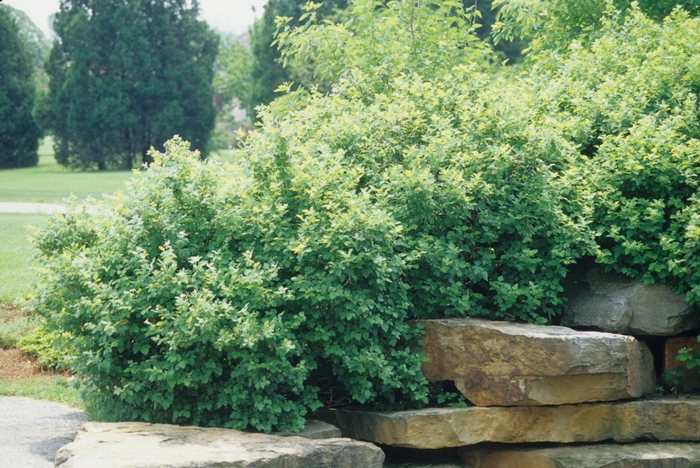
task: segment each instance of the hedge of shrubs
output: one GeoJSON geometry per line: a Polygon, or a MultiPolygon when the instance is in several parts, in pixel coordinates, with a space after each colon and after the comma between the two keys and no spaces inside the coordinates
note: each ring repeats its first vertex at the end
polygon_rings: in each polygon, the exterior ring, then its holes
{"type": "Polygon", "coordinates": [[[700,266],[697,174],[700,161],[698,92],[700,88],[700,21],[678,9],[662,22],[654,22],[633,7],[624,18],[611,14],[589,36],[528,58],[521,68],[502,68],[470,32],[445,36],[437,26],[454,24],[454,1],[437,2],[437,8],[410,12],[415,2],[390,2],[385,9],[361,0],[353,11],[363,28],[308,24],[299,31],[280,35],[280,43],[300,56],[312,52],[330,73],[337,73],[337,84],[328,95],[285,86],[281,97],[260,112],[260,129],[248,136],[235,165],[201,159],[178,137],[168,143],[164,154],[152,152],[154,163],[131,183],[126,193],[107,202],[76,206],[66,215],[55,217],[35,240],[46,266],[34,306],[59,345],[71,350],[70,365],[83,379],[92,397],[117,410],[115,418],[270,430],[301,429],[305,416],[321,406],[350,402],[378,407],[419,407],[430,403],[429,384],[421,374],[420,327],[411,327],[409,320],[461,315],[549,324],[563,309],[562,284],[569,265],[586,256],[641,280],[666,282],[698,302],[700,266]],[[390,60],[348,52],[370,47],[380,31],[390,60]],[[440,54],[418,57],[432,42],[440,54]],[[345,58],[331,54],[345,44],[345,58]]]}

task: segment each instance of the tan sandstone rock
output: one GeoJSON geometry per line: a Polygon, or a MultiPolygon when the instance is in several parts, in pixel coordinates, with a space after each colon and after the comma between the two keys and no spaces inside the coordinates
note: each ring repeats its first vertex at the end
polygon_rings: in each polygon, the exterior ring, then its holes
{"type": "Polygon", "coordinates": [[[499,447],[474,448],[466,447],[458,450],[464,461],[472,468],[636,468],[700,468],[700,444],[664,443],[640,443],[623,445],[613,444],[534,449],[503,446],[499,447]]]}
{"type": "Polygon", "coordinates": [[[653,392],[655,383],[652,355],[645,344],[629,336],[606,333],[577,331],[564,327],[497,322],[470,318],[419,321],[425,328],[423,350],[429,360],[423,366],[423,372],[430,381],[452,380],[469,401],[479,406],[510,405],[553,405],[634,398],[653,392]]]}
{"type": "Polygon", "coordinates": [[[700,398],[686,398],[553,406],[434,408],[410,411],[382,412],[357,411],[342,409],[318,411],[316,417],[339,427],[345,436],[387,445],[423,449],[431,449],[466,446],[486,442],[511,443],[589,443],[611,440],[619,442],[634,442],[640,440],[677,441],[700,441],[700,398]]]}
{"type": "Polygon", "coordinates": [[[371,444],[341,438],[316,440],[300,437],[283,437],[216,428],[185,427],[170,425],[139,423],[87,423],[74,441],[60,449],[55,458],[55,466],[62,468],[176,468],[180,467],[217,468],[224,467],[305,468],[324,467],[355,468],[360,467],[381,468],[385,455],[379,448],[371,444]]]}

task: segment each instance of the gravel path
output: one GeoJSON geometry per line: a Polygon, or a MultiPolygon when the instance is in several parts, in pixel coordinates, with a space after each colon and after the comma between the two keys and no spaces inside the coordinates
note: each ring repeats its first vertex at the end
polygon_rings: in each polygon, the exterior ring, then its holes
{"type": "Polygon", "coordinates": [[[67,208],[63,205],[57,204],[39,203],[17,202],[0,202],[0,213],[50,213],[65,212],[67,208]]]}
{"type": "Polygon", "coordinates": [[[49,468],[54,466],[53,461],[56,453],[61,446],[72,441],[85,419],[82,411],[62,404],[19,397],[0,397],[0,466],[18,468],[49,468]]]}

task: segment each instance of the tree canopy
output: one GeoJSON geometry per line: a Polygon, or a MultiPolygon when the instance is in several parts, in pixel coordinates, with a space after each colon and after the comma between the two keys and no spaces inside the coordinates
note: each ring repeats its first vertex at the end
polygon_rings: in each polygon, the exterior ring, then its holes
{"type": "Polygon", "coordinates": [[[43,115],[47,126],[55,135],[55,151],[58,162],[71,167],[130,168],[139,161],[148,162],[147,152],[152,146],[159,147],[175,134],[182,135],[206,156],[209,136],[214,124],[215,110],[213,103],[213,65],[217,54],[219,38],[204,22],[198,20],[198,3],[184,0],[123,1],[107,0],[62,0],[60,11],[55,17],[54,28],[57,36],[46,67],[50,80],[50,92],[43,115]]]}
{"type": "Polygon", "coordinates": [[[38,162],[38,149],[41,132],[32,114],[35,97],[34,72],[34,56],[30,45],[24,36],[15,12],[4,5],[0,5],[0,75],[0,168],[32,166],[38,162]]]}

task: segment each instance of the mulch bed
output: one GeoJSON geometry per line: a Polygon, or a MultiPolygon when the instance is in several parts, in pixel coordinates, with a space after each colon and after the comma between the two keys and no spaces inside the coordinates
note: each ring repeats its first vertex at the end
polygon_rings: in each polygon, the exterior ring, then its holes
{"type": "MultiPolygon", "coordinates": [[[[28,355],[22,350],[13,348],[7,349],[0,348],[0,380],[7,380],[14,381],[39,377],[44,376],[59,375],[68,377],[71,375],[66,371],[60,372],[44,369],[37,363],[35,358],[28,355]]],[[[0,319],[4,322],[12,323],[30,315],[25,309],[6,302],[0,304],[0,319]]]]}
{"type": "Polygon", "coordinates": [[[0,380],[19,380],[31,378],[47,374],[35,360],[31,358],[25,353],[18,349],[0,349],[0,380]]]}

